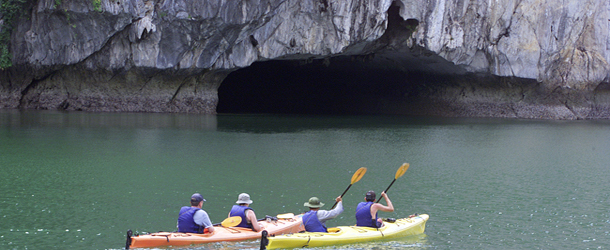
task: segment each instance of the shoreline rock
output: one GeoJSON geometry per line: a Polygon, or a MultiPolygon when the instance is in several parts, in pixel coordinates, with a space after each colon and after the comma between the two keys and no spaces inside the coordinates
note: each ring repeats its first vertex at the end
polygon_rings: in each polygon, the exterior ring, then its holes
{"type": "Polygon", "coordinates": [[[90,1],[67,1],[40,0],[31,2],[25,16],[16,21],[11,40],[13,67],[0,71],[0,108],[49,109],[112,112],[170,112],[216,114],[219,88],[228,75],[253,64],[279,60],[306,65],[316,61],[336,70],[389,70],[442,76],[446,84],[418,83],[420,92],[411,95],[415,101],[372,96],[363,112],[473,117],[497,117],[551,119],[610,119],[610,100],[610,3],[594,0],[558,2],[533,0],[504,2],[427,0],[414,1],[398,0],[309,1],[291,0],[224,1],[189,1],[102,0],[98,7],[90,1]],[[343,63],[344,58],[351,58],[351,64],[343,63]]]}

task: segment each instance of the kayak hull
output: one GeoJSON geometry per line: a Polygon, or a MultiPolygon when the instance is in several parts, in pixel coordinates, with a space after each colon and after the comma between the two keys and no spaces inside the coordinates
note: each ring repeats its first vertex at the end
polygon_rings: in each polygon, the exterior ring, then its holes
{"type": "Polygon", "coordinates": [[[383,240],[413,235],[422,234],[425,230],[425,224],[429,217],[426,213],[410,218],[406,218],[398,219],[394,222],[384,222],[384,226],[380,228],[363,227],[353,226],[341,226],[334,228],[330,228],[328,233],[307,232],[301,233],[287,234],[267,237],[268,242],[267,249],[288,248],[319,247],[333,245],[348,244],[378,240],[383,240]]]}
{"type": "MultiPolygon", "coordinates": [[[[128,236],[126,247],[127,249],[156,247],[167,246],[179,246],[217,242],[224,241],[236,241],[260,239],[262,232],[256,232],[251,229],[235,227],[229,227],[227,228],[220,226],[214,226],[215,229],[213,233],[200,234],[190,233],[166,232],[162,232],[133,236],[128,236]]],[[[279,235],[287,233],[296,233],[304,230],[301,218],[302,214],[289,218],[285,218],[274,220],[268,220],[259,221],[269,233],[279,235]]]]}

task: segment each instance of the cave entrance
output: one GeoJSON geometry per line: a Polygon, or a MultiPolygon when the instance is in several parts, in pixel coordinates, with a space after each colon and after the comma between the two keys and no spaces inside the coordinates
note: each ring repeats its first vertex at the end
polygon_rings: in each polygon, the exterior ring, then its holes
{"type": "Polygon", "coordinates": [[[359,60],[367,60],[367,56],[345,56],[331,59],[325,59],[305,61],[285,61],[281,60],[262,62],[257,62],[248,67],[230,73],[218,88],[219,101],[217,109],[217,113],[260,113],[283,114],[373,114],[384,113],[384,107],[389,102],[400,100],[410,90],[410,85],[406,83],[407,73],[395,70],[383,70],[367,68],[364,64],[352,61],[359,60]]]}
{"type": "Polygon", "coordinates": [[[404,21],[399,15],[399,7],[395,1],[388,11],[388,27],[385,34],[374,44],[370,46],[375,51],[362,55],[344,55],[317,59],[311,58],[301,58],[293,60],[276,60],[254,63],[248,67],[237,70],[228,75],[221,84],[218,91],[219,102],[217,108],[217,113],[242,113],[301,114],[375,114],[404,113],[404,100],[417,94],[420,83],[416,79],[421,79],[417,73],[405,71],[405,65],[410,64],[407,68],[420,64],[410,56],[396,59],[396,51],[383,52],[383,48],[396,44],[392,37],[408,37],[419,23],[412,19],[404,21]]]}

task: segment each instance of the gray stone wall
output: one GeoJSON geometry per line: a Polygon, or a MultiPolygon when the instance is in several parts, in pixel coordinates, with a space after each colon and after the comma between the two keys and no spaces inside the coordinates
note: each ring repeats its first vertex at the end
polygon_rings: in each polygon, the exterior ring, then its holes
{"type": "MultiPolygon", "coordinates": [[[[26,108],[75,110],[215,113],[218,88],[225,76],[234,70],[248,66],[257,61],[276,60],[308,60],[350,55],[373,55],[376,66],[408,70],[422,70],[438,74],[476,74],[492,80],[493,76],[533,80],[539,98],[511,99],[509,103],[548,111],[541,115],[519,116],[557,119],[608,118],[606,95],[610,69],[610,2],[595,0],[509,0],[505,1],[439,0],[241,0],[229,1],[155,0],[101,0],[99,6],[90,0],[34,0],[24,19],[20,18],[10,40],[14,66],[0,73],[0,108],[26,108]],[[540,99],[553,95],[551,104],[540,99]],[[391,8],[398,8],[398,15],[391,15],[391,8]]],[[[432,100],[449,105],[455,103],[469,111],[454,114],[468,116],[502,116],[480,107],[482,103],[493,104],[496,99],[484,97],[489,93],[475,91],[461,99],[454,95],[427,96],[432,100]]],[[[510,85],[481,80],[477,84],[495,85],[488,89],[504,89],[506,93],[513,92],[510,85]]]]}

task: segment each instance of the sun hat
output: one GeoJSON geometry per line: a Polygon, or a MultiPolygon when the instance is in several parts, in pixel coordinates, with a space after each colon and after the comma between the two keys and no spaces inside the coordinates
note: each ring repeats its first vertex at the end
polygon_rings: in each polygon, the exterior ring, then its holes
{"type": "Polygon", "coordinates": [[[202,195],[198,193],[194,193],[196,194],[193,194],[191,198],[191,202],[198,202],[205,201],[203,202],[207,201],[202,197],[202,195]]]}
{"type": "Polygon", "coordinates": [[[246,193],[242,193],[238,196],[238,200],[235,202],[238,204],[250,204],[254,202],[250,199],[250,196],[246,193]]]}
{"type": "Polygon", "coordinates": [[[315,197],[311,197],[308,202],[304,203],[304,206],[312,208],[319,208],[323,206],[325,204],[320,202],[319,198],[315,197]]]}

